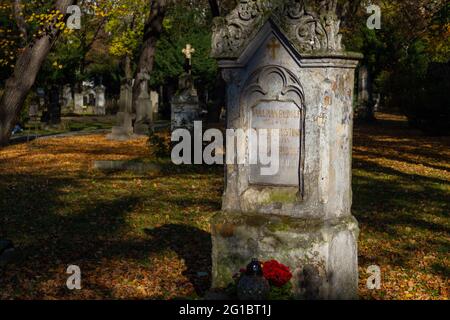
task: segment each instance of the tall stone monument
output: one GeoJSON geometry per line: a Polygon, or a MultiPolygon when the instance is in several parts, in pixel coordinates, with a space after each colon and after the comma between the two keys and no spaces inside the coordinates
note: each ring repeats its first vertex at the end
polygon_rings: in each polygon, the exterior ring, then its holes
{"type": "Polygon", "coordinates": [[[173,131],[177,129],[182,128],[192,131],[194,128],[194,121],[199,121],[200,119],[199,97],[195,88],[191,71],[192,63],[192,55],[196,50],[188,43],[182,51],[186,58],[186,71],[180,76],[179,81],[178,91],[171,101],[171,130],[173,131]]]}
{"type": "Polygon", "coordinates": [[[84,113],[83,104],[84,104],[83,93],[78,91],[78,89],[77,89],[74,94],[74,113],[77,114],[82,114],[84,113]]]}
{"type": "MultiPolygon", "coordinates": [[[[225,191],[223,197],[223,211],[212,219],[212,234],[213,288],[223,288],[233,281],[232,275],[255,258],[265,261],[275,259],[291,268],[293,293],[297,299],[357,299],[358,277],[357,254],[358,225],[351,213],[352,195],[351,180],[352,122],[353,111],[352,107],[355,72],[360,54],[343,52],[335,1],[294,0],[272,1],[241,0],[235,9],[226,18],[216,18],[214,26],[212,56],[216,58],[227,82],[227,128],[232,129],[280,129],[279,171],[269,177],[261,174],[260,165],[242,164],[228,164],[226,168],[225,191]]],[[[236,146],[249,156],[250,148],[248,140],[236,146]]]]}
{"type": "Polygon", "coordinates": [[[150,91],[151,107],[152,113],[152,117],[153,121],[159,120],[159,95],[157,91],[150,91]]]}
{"type": "Polygon", "coordinates": [[[106,89],[104,85],[100,84],[94,88],[95,94],[96,94],[95,99],[95,105],[94,114],[103,116],[106,115],[106,108],[105,89],[106,89]]]}
{"type": "Polygon", "coordinates": [[[133,131],[133,123],[134,115],[132,112],[132,87],[131,82],[127,81],[122,84],[120,90],[119,111],[116,116],[117,118],[117,125],[112,128],[111,134],[107,135],[107,139],[114,140],[122,141],[126,141],[132,138],[134,134],[133,131]]]}
{"type": "Polygon", "coordinates": [[[149,135],[153,120],[153,113],[151,107],[152,107],[151,98],[149,92],[148,84],[149,76],[142,75],[141,78],[147,80],[141,82],[141,86],[139,91],[139,95],[136,102],[136,120],[134,126],[134,133],[138,135],[149,135]]]}

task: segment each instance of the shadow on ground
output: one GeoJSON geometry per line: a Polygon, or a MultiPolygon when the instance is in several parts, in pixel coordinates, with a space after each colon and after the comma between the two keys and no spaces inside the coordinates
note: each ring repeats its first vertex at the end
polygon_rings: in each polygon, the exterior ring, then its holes
{"type": "Polygon", "coordinates": [[[185,262],[187,269],[184,273],[190,280],[194,286],[197,294],[201,296],[211,287],[211,234],[204,231],[185,225],[168,224],[161,227],[149,229],[145,229],[146,234],[150,237],[151,241],[157,244],[160,250],[170,249],[177,253],[185,262]]]}

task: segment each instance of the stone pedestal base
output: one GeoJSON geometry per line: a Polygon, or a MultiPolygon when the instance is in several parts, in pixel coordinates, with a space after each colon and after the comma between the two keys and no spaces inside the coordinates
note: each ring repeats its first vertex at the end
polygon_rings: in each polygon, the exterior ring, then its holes
{"type": "Polygon", "coordinates": [[[192,131],[194,128],[194,121],[201,121],[200,112],[200,108],[197,100],[189,101],[182,101],[179,99],[173,99],[171,107],[172,107],[171,116],[171,130],[173,131],[180,128],[185,129],[192,131]]]}
{"type": "Polygon", "coordinates": [[[107,135],[107,139],[112,140],[123,141],[127,141],[133,138],[134,132],[133,134],[133,130],[132,121],[134,117],[135,116],[127,112],[118,112],[116,116],[117,116],[117,121],[118,125],[113,127],[112,130],[111,134],[107,135]]]}
{"type": "Polygon", "coordinates": [[[250,262],[253,257],[263,261],[274,259],[290,267],[292,274],[293,295],[297,299],[358,299],[358,289],[357,240],[359,231],[357,222],[352,216],[326,221],[294,218],[270,215],[254,215],[239,213],[227,213],[223,212],[216,215],[212,220],[212,235],[213,289],[224,288],[233,281],[232,276],[250,262]]]}
{"type": "Polygon", "coordinates": [[[112,128],[112,133],[107,135],[107,139],[111,140],[120,141],[127,141],[135,137],[133,131],[133,127],[124,127],[116,126],[112,128]]]}

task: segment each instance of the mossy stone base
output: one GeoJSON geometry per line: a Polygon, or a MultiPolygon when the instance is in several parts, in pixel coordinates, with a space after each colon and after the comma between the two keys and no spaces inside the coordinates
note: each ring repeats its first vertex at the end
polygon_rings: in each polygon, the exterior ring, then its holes
{"type": "Polygon", "coordinates": [[[233,275],[248,264],[253,257],[263,261],[274,259],[290,267],[293,274],[292,282],[293,290],[293,296],[297,299],[357,299],[358,293],[357,240],[359,231],[357,221],[351,216],[327,221],[295,218],[270,215],[221,212],[212,218],[212,235],[213,289],[226,288],[233,280],[233,275]]]}

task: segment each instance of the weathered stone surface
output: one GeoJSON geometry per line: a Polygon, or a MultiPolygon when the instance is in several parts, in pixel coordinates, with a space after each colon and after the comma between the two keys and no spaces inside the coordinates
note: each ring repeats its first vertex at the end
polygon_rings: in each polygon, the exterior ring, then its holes
{"type": "MultiPolygon", "coordinates": [[[[148,81],[142,81],[140,86],[139,95],[135,105],[136,109],[136,120],[134,126],[134,133],[138,135],[149,135],[150,131],[153,121],[153,115],[151,98],[149,92],[148,85],[148,81]]],[[[144,79],[150,78],[146,74],[140,77],[144,79]]]]}
{"type": "Polygon", "coordinates": [[[134,116],[127,112],[118,112],[116,116],[117,118],[118,125],[112,128],[112,132],[108,135],[107,134],[107,139],[121,141],[127,141],[134,137],[132,122],[134,116]]]}
{"type": "Polygon", "coordinates": [[[75,92],[74,95],[74,113],[78,114],[82,114],[84,113],[83,104],[83,94],[78,92],[75,92]]]}
{"type": "Polygon", "coordinates": [[[106,90],[105,86],[101,85],[98,86],[94,88],[96,94],[95,101],[95,108],[94,113],[97,115],[106,115],[106,107],[105,90],[106,90]]]}
{"type": "Polygon", "coordinates": [[[155,121],[159,120],[159,96],[158,92],[154,91],[150,91],[151,104],[152,116],[153,121],[155,121]]]}
{"type": "Polygon", "coordinates": [[[107,135],[107,139],[121,141],[126,141],[131,139],[135,137],[134,133],[133,124],[133,120],[135,119],[136,115],[132,113],[132,87],[130,83],[125,83],[121,86],[121,90],[119,104],[119,111],[116,116],[117,118],[117,125],[112,128],[111,134],[107,135]]]}
{"type": "Polygon", "coordinates": [[[256,0],[241,0],[236,8],[226,18],[220,17],[215,19],[213,30],[212,57],[225,59],[238,58],[247,47],[261,27],[268,21],[275,24],[283,33],[299,52],[305,53],[318,52],[341,52],[343,49],[339,32],[340,21],[336,15],[337,5],[336,1],[283,0],[260,1],[256,0]]]}
{"type": "Polygon", "coordinates": [[[171,130],[173,131],[177,129],[186,129],[192,131],[194,128],[194,121],[200,121],[200,113],[199,100],[196,89],[195,89],[192,76],[186,73],[179,78],[179,91],[173,98],[171,102],[171,130]]]}
{"type": "MultiPolygon", "coordinates": [[[[294,274],[293,283],[295,297],[301,299],[357,299],[358,270],[357,265],[357,245],[358,229],[356,221],[351,214],[352,197],[351,186],[351,161],[353,114],[353,98],[355,71],[360,55],[343,52],[339,30],[339,20],[336,15],[336,1],[291,0],[285,1],[271,1],[241,0],[235,10],[227,17],[216,19],[213,40],[213,56],[217,58],[227,87],[227,128],[246,131],[250,129],[280,129],[280,171],[271,177],[259,174],[261,166],[247,162],[227,165],[222,212],[212,220],[213,254],[213,288],[226,286],[232,279],[232,275],[254,258],[265,260],[275,259],[289,266],[294,274]]],[[[236,153],[249,156],[252,146],[248,139],[236,145],[236,153]]]]}
{"type": "Polygon", "coordinates": [[[231,213],[221,213],[212,218],[213,260],[213,288],[224,288],[233,281],[232,276],[255,257],[264,260],[275,259],[291,268],[293,275],[292,283],[295,297],[299,299],[355,299],[358,285],[357,268],[357,249],[356,242],[359,232],[356,220],[351,216],[324,221],[319,219],[302,219],[270,215],[231,213]]]}
{"type": "Polygon", "coordinates": [[[72,89],[70,85],[66,85],[63,87],[62,102],[62,113],[65,114],[72,113],[74,108],[74,100],[72,92],[72,89]]]}
{"type": "MultiPolygon", "coordinates": [[[[354,72],[357,62],[354,58],[341,57],[301,58],[296,56],[290,44],[282,41],[281,36],[267,24],[254,43],[251,56],[241,58],[239,64],[247,67],[231,66],[229,60],[224,67],[225,78],[228,82],[228,128],[245,130],[254,126],[254,120],[255,106],[272,101],[273,106],[272,110],[281,110],[285,103],[296,104],[300,114],[298,129],[293,133],[298,135],[297,144],[290,141],[286,143],[288,155],[283,158],[283,150],[280,150],[282,160],[288,158],[297,157],[298,167],[291,165],[281,169],[291,170],[282,174],[293,180],[284,179],[270,186],[262,185],[258,181],[252,180],[252,167],[248,165],[228,165],[226,187],[223,209],[229,211],[238,211],[288,215],[300,217],[330,218],[350,214],[351,200],[351,192],[349,184],[351,179],[352,103],[354,83],[354,72]],[[286,194],[295,181],[299,181],[297,189],[298,197],[289,196],[285,201],[269,201],[281,193],[286,194]],[[268,46],[274,39],[280,44],[275,57],[268,53],[268,46]],[[273,188],[281,184],[287,186],[273,188]]],[[[244,144],[240,146],[245,153],[249,146],[244,144]]],[[[292,123],[285,124],[285,128],[292,129],[292,123]]]]}

